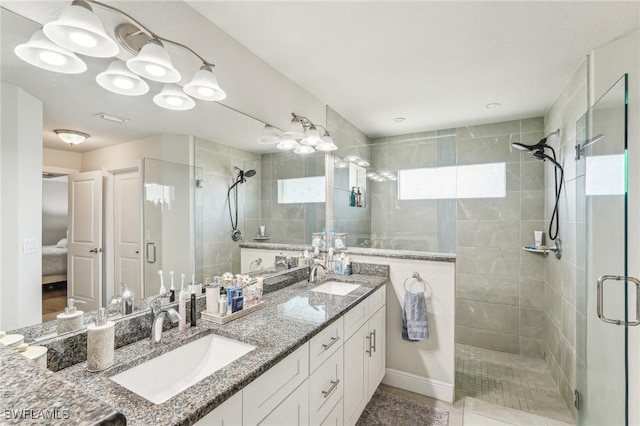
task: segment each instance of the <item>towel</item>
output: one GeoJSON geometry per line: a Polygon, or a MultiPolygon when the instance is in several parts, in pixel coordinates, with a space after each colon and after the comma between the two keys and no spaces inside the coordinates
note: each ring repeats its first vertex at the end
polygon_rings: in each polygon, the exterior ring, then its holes
{"type": "Polygon", "coordinates": [[[429,333],[427,315],[427,309],[425,297],[423,292],[414,293],[407,291],[405,293],[403,310],[402,315],[402,336],[403,340],[415,342],[416,341],[425,340],[429,338],[429,333]]]}

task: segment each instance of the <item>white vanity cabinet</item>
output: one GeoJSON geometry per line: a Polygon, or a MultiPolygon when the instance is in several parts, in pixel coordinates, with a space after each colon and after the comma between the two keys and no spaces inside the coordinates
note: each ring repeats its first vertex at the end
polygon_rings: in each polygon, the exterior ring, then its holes
{"type": "Polygon", "coordinates": [[[242,390],[241,390],[216,408],[201,419],[195,423],[195,425],[208,426],[238,426],[242,425],[242,390]]]}
{"type": "Polygon", "coordinates": [[[386,360],[386,339],[385,288],[382,287],[360,305],[367,304],[360,310],[353,309],[345,315],[345,331],[348,324],[357,324],[362,323],[362,309],[366,314],[366,321],[344,342],[344,424],[355,425],[362,412],[384,376],[386,360]]]}
{"type": "Polygon", "coordinates": [[[297,389],[283,401],[271,412],[257,424],[261,426],[305,426],[309,424],[309,383],[306,379],[297,389]]]}

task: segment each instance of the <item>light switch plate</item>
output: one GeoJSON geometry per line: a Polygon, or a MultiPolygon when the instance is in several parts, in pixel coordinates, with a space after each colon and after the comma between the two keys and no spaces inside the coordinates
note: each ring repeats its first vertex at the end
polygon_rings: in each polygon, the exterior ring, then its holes
{"type": "Polygon", "coordinates": [[[35,253],[39,251],[39,247],[38,240],[36,239],[25,239],[23,243],[23,253],[27,254],[30,253],[35,253]]]}

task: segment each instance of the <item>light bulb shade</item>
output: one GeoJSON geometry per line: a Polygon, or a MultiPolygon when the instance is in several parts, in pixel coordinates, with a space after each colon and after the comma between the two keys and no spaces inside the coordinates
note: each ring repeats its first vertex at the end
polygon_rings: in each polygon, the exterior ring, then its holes
{"type": "Polygon", "coordinates": [[[138,55],[128,60],[126,64],[129,69],[140,76],[154,81],[166,83],[175,83],[181,80],[181,75],[175,68],[168,53],[163,46],[156,41],[152,40],[143,46],[138,55]]]}
{"type": "Polygon", "coordinates": [[[266,124],[263,130],[261,136],[257,140],[258,144],[273,144],[278,143],[282,140],[281,131],[273,126],[266,124]]]}
{"type": "Polygon", "coordinates": [[[338,160],[340,161],[336,161],[334,165],[336,169],[337,168],[345,168],[349,167],[349,163],[348,162],[343,160],[338,160]]]}
{"type": "Polygon", "coordinates": [[[363,159],[360,160],[355,163],[359,166],[363,167],[367,167],[371,164],[369,162],[363,159]]]}
{"type": "Polygon", "coordinates": [[[300,147],[300,145],[296,140],[292,139],[283,139],[276,147],[281,150],[291,150],[300,147]]]}
{"type": "Polygon", "coordinates": [[[306,137],[300,141],[301,144],[311,146],[315,146],[323,142],[322,141],[322,140],[315,126],[311,126],[306,132],[306,137]]]}
{"type": "Polygon", "coordinates": [[[226,98],[226,94],[220,87],[216,78],[212,72],[210,66],[205,65],[198,70],[192,79],[183,89],[187,94],[198,99],[209,101],[219,101],[226,98]]]}
{"type": "Polygon", "coordinates": [[[72,130],[64,129],[56,129],[54,131],[61,140],[71,145],[79,144],[85,141],[89,136],[87,133],[72,130]]]}
{"type": "Polygon", "coordinates": [[[283,134],[283,137],[297,140],[301,140],[307,138],[307,133],[306,135],[303,125],[299,121],[294,118],[289,125],[287,129],[283,134]]]}
{"type": "Polygon", "coordinates": [[[98,84],[105,89],[118,94],[133,96],[137,96],[145,94],[149,91],[149,87],[147,83],[137,75],[129,70],[124,62],[118,59],[114,59],[110,64],[106,70],[99,74],[96,78],[98,84]]]}
{"type": "Polygon", "coordinates": [[[338,148],[333,141],[333,139],[328,135],[326,135],[320,139],[323,141],[315,147],[316,150],[325,152],[334,151],[338,149],[338,148]]]}
{"type": "Polygon", "coordinates": [[[28,63],[37,67],[50,71],[68,74],[78,74],[87,70],[87,65],[71,51],[59,46],[48,39],[45,35],[42,30],[37,30],[28,42],[17,46],[14,51],[19,58],[28,63]]]}
{"type": "Polygon", "coordinates": [[[195,101],[184,93],[178,85],[174,84],[165,84],[161,92],[154,96],[153,100],[155,104],[165,109],[185,111],[183,110],[189,110],[195,107],[195,101]]]}
{"type": "Polygon", "coordinates": [[[356,162],[361,160],[361,158],[356,155],[348,155],[344,157],[344,160],[347,161],[356,163],[356,162]]]}
{"type": "Polygon", "coordinates": [[[311,146],[305,145],[301,145],[293,150],[294,153],[303,155],[308,154],[315,152],[315,149],[311,146]]]}
{"type": "Polygon", "coordinates": [[[78,2],[84,5],[79,5],[75,3],[63,10],[59,18],[44,25],[43,29],[44,33],[50,40],[59,45],[74,52],[89,56],[102,58],[113,57],[119,53],[119,48],[115,41],[108,36],[100,20],[85,2],[78,2]]]}

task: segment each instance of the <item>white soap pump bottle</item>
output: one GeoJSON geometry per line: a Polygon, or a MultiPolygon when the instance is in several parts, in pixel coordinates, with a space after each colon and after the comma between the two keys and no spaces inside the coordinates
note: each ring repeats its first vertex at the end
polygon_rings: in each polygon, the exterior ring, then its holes
{"type": "Polygon", "coordinates": [[[106,308],[99,308],[95,323],[87,327],[87,371],[92,372],[101,371],[110,367],[114,364],[114,347],[115,343],[114,322],[107,320],[106,312],[106,308]]]}
{"type": "Polygon", "coordinates": [[[80,329],[84,326],[84,312],[76,309],[75,303],[85,303],[69,297],[64,312],[57,315],[57,333],[59,334],[80,329]]]}

